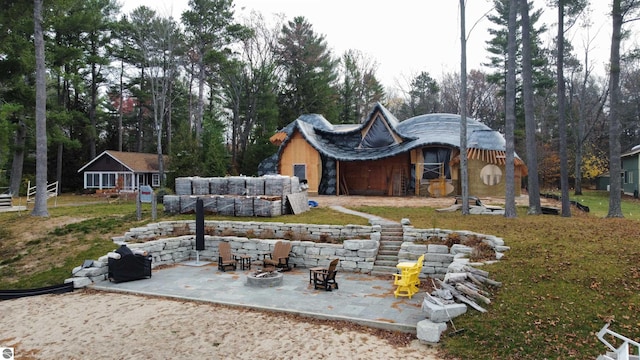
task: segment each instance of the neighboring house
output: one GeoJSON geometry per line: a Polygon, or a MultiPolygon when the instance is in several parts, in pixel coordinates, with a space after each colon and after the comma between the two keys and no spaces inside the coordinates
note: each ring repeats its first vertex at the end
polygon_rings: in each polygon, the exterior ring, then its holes
{"type": "MultiPolygon", "coordinates": [[[[158,161],[158,154],[127,152],[123,152],[107,150],[102,153],[78,170],[78,173],[83,173],[84,185],[84,189],[93,189],[100,190],[111,189],[125,191],[135,191],[142,185],[150,185],[153,187],[159,187],[161,183],[160,180],[158,161]]],[[[168,156],[164,156],[164,163],[166,164],[168,156]]]]}
{"type": "MultiPolygon", "coordinates": [[[[309,114],[301,116],[271,137],[271,142],[279,147],[278,152],[260,164],[259,175],[273,173],[297,177],[307,181],[309,192],[328,195],[381,195],[398,196],[407,195],[440,196],[460,194],[460,116],[452,114],[429,114],[419,116],[400,122],[383,106],[378,102],[362,124],[348,125],[333,125],[321,115],[309,114]]],[[[469,195],[478,196],[505,196],[505,141],[502,135],[476,120],[467,119],[469,195]]],[[[522,160],[515,156],[515,181],[516,195],[520,195],[520,183],[527,170],[522,160]]]]}
{"type": "Polygon", "coordinates": [[[633,147],[630,151],[621,155],[622,175],[621,173],[622,189],[623,193],[637,197],[640,183],[640,145],[638,145],[633,147]]]}

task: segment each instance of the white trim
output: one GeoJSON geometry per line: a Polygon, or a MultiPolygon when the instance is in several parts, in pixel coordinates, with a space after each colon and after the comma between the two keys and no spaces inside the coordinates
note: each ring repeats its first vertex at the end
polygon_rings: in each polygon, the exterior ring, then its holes
{"type": "Polygon", "coordinates": [[[86,168],[91,165],[99,159],[104,155],[106,154],[107,155],[116,161],[124,167],[132,172],[134,172],[134,170],[114,156],[108,151],[110,150],[105,150],[107,151],[104,151],[86,164],[77,171],[79,173],[83,171],[86,168]]]}
{"type": "Polygon", "coordinates": [[[117,188],[119,179],[122,179],[122,188],[119,190],[131,192],[136,188],[136,184],[132,181],[139,175],[132,172],[100,171],[85,171],[83,177],[84,189],[112,189],[117,188]],[[104,175],[114,175],[114,181],[113,185],[104,182],[104,175]],[[88,176],[97,176],[97,179],[91,179],[94,180],[91,185],[88,185],[88,176]],[[127,178],[129,178],[129,183],[127,183],[127,178]]]}

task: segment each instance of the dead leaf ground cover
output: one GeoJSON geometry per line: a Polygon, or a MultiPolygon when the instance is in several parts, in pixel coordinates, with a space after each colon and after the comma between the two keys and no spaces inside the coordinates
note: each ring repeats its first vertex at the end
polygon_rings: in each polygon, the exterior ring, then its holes
{"type": "Polygon", "coordinates": [[[461,229],[500,236],[511,248],[500,262],[483,268],[491,273],[492,278],[504,284],[494,295],[486,313],[471,312],[456,319],[456,328],[466,328],[465,332],[454,337],[445,337],[442,345],[449,355],[464,359],[580,359],[595,358],[607,350],[595,335],[607,321],[612,320],[611,329],[633,339],[640,339],[640,268],[640,251],[637,245],[640,234],[640,223],[636,220],[603,218],[575,211],[571,218],[550,215],[528,216],[525,208],[519,208],[518,218],[508,220],[501,216],[479,215],[463,216],[459,213],[437,213],[431,208],[396,209],[358,206],[357,210],[396,220],[408,217],[416,228],[438,227],[448,229],[461,229]]]}
{"type": "MultiPolygon", "coordinates": [[[[459,213],[436,213],[434,209],[452,203],[453,199],[439,199],[430,203],[425,199],[336,197],[336,199],[321,197],[321,207],[300,215],[259,220],[341,224],[366,224],[366,220],[334,212],[328,209],[332,201],[340,200],[340,205],[395,220],[409,218],[415,227],[424,228],[434,227],[471,231],[502,236],[510,249],[499,263],[484,267],[494,279],[503,282],[503,287],[493,295],[486,314],[471,312],[456,319],[456,326],[467,331],[454,337],[443,337],[442,348],[453,358],[493,359],[497,358],[538,359],[594,358],[606,350],[594,335],[607,321],[613,319],[611,328],[633,339],[640,339],[640,297],[640,268],[637,241],[640,237],[640,222],[628,219],[608,219],[575,211],[572,218],[546,215],[528,216],[522,203],[517,219],[506,219],[501,216],[479,215],[463,216],[459,213]]],[[[151,222],[148,208],[143,211],[143,221],[136,221],[134,202],[109,203],[101,199],[70,199],[51,209],[47,219],[32,218],[26,213],[0,213],[0,288],[31,287],[59,283],[86,258],[96,258],[115,248],[110,236],[122,234],[128,228],[151,222]]],[[[629,213],[640,213],[638,201],[624,201],[629,213]]],[[[485,203],[499,204],[499,199],[491,202],[483,199],[485,203]]]]}

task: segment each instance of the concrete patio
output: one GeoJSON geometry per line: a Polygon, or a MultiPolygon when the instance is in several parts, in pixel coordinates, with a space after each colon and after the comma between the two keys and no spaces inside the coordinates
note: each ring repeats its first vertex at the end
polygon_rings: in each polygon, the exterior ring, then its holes
{"type": "Polygon", "coordinates": [[[421,309],[424,293],[418,293],[410,299],[405,297],[395,298],[393,294],[394,289],[392,277],[380,277],[357,273],[338,272],[336,279],[340,288],[332,291],[315,290],[309,282],[309,269],[298,268],[285,272],[281,286],[263,288],[246,286],[246,277],[254,270],[219,271],[216,263],[206,264],[189,262],[153,271],[152,278],[120,283],[113,283],[106,280],[95,283],[92,287],[98,290],[149,295],[192,300],[292,314],[323,319],[343,320],[371,327],[404,332],[416,333],[416,326],[418,322],[425,319],[426,315],[421,309]]]}

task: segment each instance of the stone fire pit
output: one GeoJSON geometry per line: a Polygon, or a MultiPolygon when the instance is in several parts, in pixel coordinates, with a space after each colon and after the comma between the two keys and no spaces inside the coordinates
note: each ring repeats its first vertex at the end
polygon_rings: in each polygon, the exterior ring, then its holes
{"type": "Polygon", "coordinates": [[[255,287],[270,287],[281,286],[283,279],[283,275],[281,272],[273,271],[265,271],[260,270],[251,273],[247,276],[247,280],[245,285],[255,287]]]}

